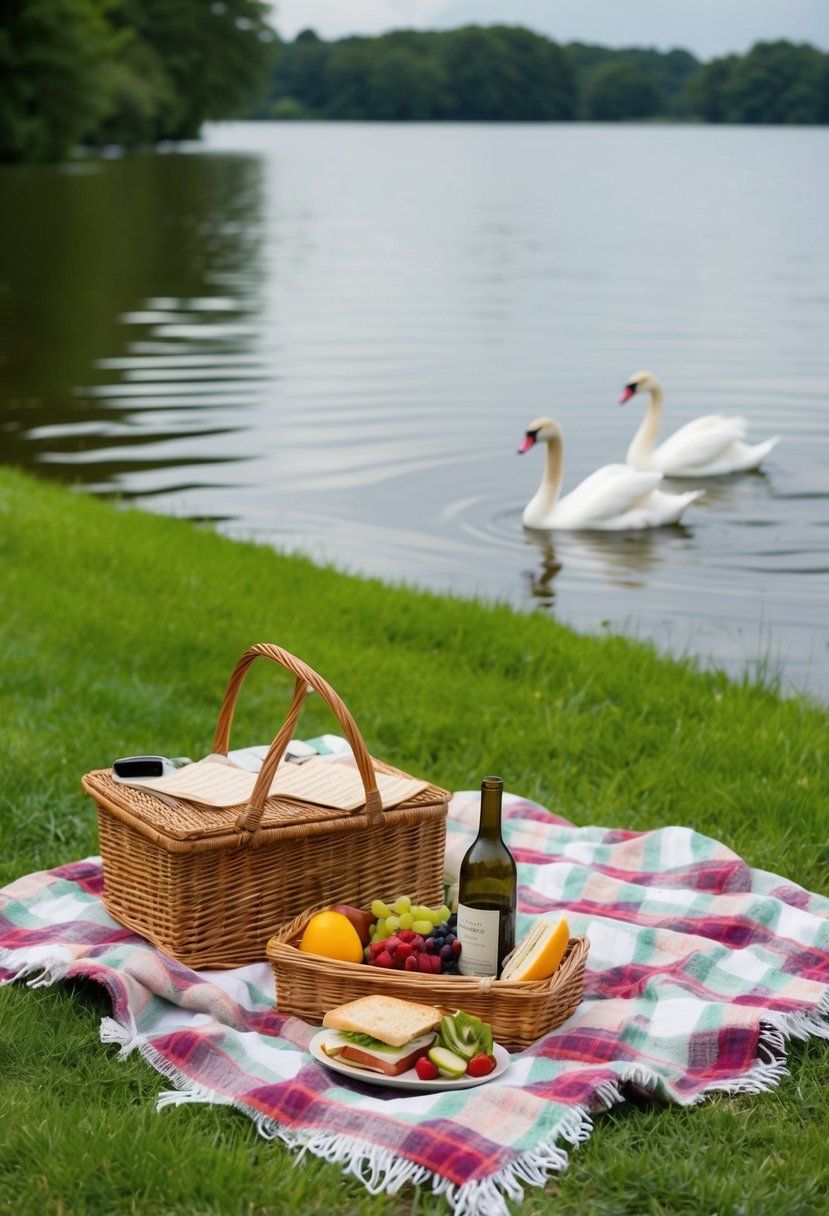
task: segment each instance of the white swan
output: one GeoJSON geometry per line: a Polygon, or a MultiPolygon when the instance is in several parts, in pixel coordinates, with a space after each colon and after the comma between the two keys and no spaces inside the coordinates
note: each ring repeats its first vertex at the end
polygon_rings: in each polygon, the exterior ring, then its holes
{"type": "Polygon", "coordinates": [[[625,530],[652,527],[678,522],[684,510],[703,493],[700,489],[677,495],[668,494],[658,489],[663,474],[656,472],[639,472],[623,464],[606,465],[595,471],[566,496],[559,500],[563,463],[563,440],[559,425],[550,418],[539,418],[530,424],[517,452],[524,453],[540,441],[547,444],[545,467],[538,491],[524,509],[522,520],[526,527],[540,530],[557,529],[625,530]]]}
{"type": "Polygon", "coordinates": [[[649,392],[650,402],[646,415],[627,451],[626,463],[637,470],[655,470],[672,477],[704,477],[756,469],[763,459],[779,440],[779,435],[753,446],[743,442],[747,427],[745,420],[736,416],[709,415],[698,418],[682,427],[654,449],[663,406],[663,390],[660,381],[649,371],[640,371],[630,377],[619,400],[622,405],[638,392],[649,392]]]}

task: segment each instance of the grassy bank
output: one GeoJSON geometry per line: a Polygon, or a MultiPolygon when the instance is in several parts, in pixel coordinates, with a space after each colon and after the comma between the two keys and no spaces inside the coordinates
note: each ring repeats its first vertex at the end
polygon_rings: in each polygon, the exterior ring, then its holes
{"type": "MultiPolygon", "coordinates": [[[[721,839],[753,864],[829,894],[829,781],[825,709],[661,659],[648,648],[617,638],[582,638],[543,618],[360,582],[253,546],[234,544],[182,522],[124,511],[0,470],[0,753],[3,759],[0,882],[98,851],[94,813],[78,784],[81,773],[134,751],[200,755],[208,750],[224,685],[238,654],[253,641],[275,641],[307,660],[343,695],[374,754],[454,790],[476,787],[485,771],[501,772],[508,789],[535,798],[576,822],[642,829],[680,822],[721,839]]],[[[373,1198],[334,1168],[309,1159],[297,1168],[282,1147],[259,1140],[247,1119],[228,1110],[190,1107],[155,1115],[154,1096],[166,1083],[137,1057],[121,1063],[98,1039],[98,1022],[109,1006],[96,988],[0,990],[0,1212],[140,1213],[441,1213],[446,1205],[411,1190],[397,1199],[373,1198]]],[[[521,1212],[541,1213],[554,1198],[558,1213],[818,1213],[829,1185],[829,1046],[818,1043],[792,1048],[792,1078],[770,1095],[712,1102],[697,1111],[626,1107],[598,1120],[593,1139],[575,1153],[567,1173],[544,1192],[529,1191],[521,1212]]],[[[289,676],[263,664],[254,667],[239,700],[233,743],[262,742],[273,736],[288,702],[289,676]]],[[[322,705],[311,700],[300,733],[336,728],[322,705]]]]}

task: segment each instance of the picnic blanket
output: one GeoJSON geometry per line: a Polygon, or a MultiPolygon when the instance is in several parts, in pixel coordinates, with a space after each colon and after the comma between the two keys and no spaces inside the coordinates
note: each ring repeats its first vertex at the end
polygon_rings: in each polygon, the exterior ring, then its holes
{"type": "MultiPolygon", "coordinates": [[[[92,858],[21,878],[0,892],[0,981],[29,978],[34,986],[79,976],[104,984],[112,999],[112,1016],[102,1021],[101,1038],[126,1053],[136,1050],[176,1088],[161,1091],[157,1107],[189,1102],[228,1104],[248,1114],[261,1135],[334,1162],[359,1177],[371,1192],[395,1193],[408,1182],[445,1194],[456,1216],[503,1216],[529,1185],[540,1186],[567,1163],[568,1149],[590,1136],[593,1116],[635,1092],[682,1104],[694,1104],[713,1092],[754,1093],[771,1088],[785,1076],[785,1039],[829,1035],[829,901],[772,874],[752,869],[724,845],[682,826],[638,833],[576,826],[532,802],[506,794],[503,815],[505,837],[519,864],[519,934],[539,915],[566,913],[572,932],[590,937],[584,1001],[567,1023],[517,1055],[499,1078],[473,1089],[413,1094],[345,1079],[317,1063],[306,1050],[315,1029],[274,1011],[272,970],[265,964],[216,973],[190,971],[108,917],[100,902],[102,875],[99,859],[92,858]]],[[[479,792],[456,793],[449,806],[447,856],[458,858],[478,826],[479,792]]]]}

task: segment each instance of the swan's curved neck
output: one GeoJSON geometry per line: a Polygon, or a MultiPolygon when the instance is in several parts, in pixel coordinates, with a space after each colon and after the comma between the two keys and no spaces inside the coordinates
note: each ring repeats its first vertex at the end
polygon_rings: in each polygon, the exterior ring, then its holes
{"type": "Polygon", "coordinates": [[[540,506],[544,512],[551,512],[557,501],[561,487],[563,468],[563,443],[559,434],[546,441],[546,451],[545,464],[541,483],[537,496],[540,506]]]}
{"type": "Polygon", "coordinates": [[[644,418],[628,450],[627,459],[629,463],[642,467],[643,462],[651,455],[659,428],[661,419],[663,404],[663,391],[661,385],[654,383],[650,389],[650,399],[648,408],[644,418]]]}

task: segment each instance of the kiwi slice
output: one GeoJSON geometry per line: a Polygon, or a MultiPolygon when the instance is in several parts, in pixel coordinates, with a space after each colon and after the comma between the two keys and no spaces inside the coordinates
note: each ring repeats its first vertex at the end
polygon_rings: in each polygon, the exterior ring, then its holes
{"type": "Polygon", "coordinates": [[[441,1021],[439,1032],[441,1042],[451,1051],[468,1060],[480,1052],[492,1054],[493,1042],[491,1026],[474,1016],[458,1010],[453,1016],[444,1016],[441,1021]]]}

